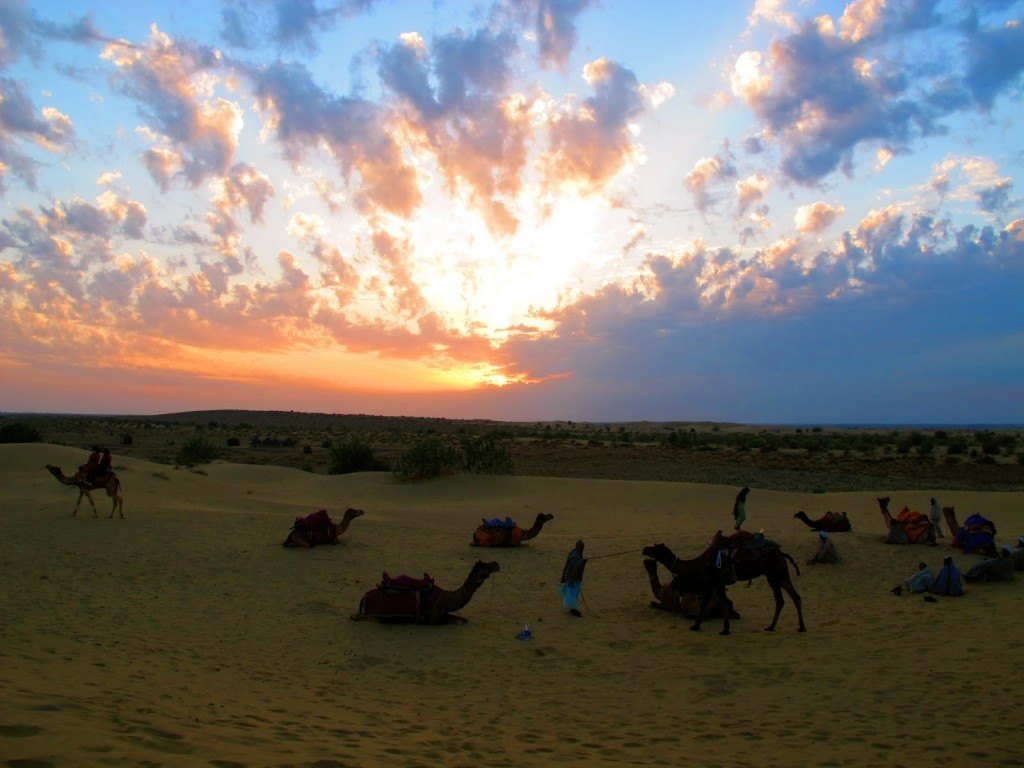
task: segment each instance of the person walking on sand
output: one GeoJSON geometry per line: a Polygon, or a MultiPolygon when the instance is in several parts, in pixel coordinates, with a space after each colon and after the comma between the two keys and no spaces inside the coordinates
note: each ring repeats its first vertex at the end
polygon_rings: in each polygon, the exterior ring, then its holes
{"type": "Polygon", "coordinates": [[[561,578],[560,590],[563,600],[563,607],[568,609],[570,614],[575,617],[583,616],[578,607],[581,591],[581,584],[587,559],[583,557],[584,544],[583,540],[578,540],[566,559],[561,578]]]}
{"type": "Polygon", "coordinates": [[[746,518],[745,502],[747,495],[751,490],[747,487],[743,487],[740,492],[736,496],[732,513],[734,520],[734,531],[740,531],[746,518]]]}

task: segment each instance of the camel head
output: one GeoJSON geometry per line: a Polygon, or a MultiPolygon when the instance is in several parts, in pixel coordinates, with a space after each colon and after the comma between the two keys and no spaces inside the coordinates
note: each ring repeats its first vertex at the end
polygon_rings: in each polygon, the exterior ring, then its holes
{"type": "Polygon", "coordinates": [[[888,506],[890,501],[890,497],[877,498],[878,506],[883,510],[888,510],[888,506]]]}
{"type": "Polygon", "coordinates": [[[474,565],[470,575],[470,580],[478,586],[484,582],[492,574],[500,571],[500,567],[499,563],[495,561],[489,562],[478,561],[474,565]]]}
{"type": "Polygon", "coordinates": [[[649,558],[644,558],[643,565],[650,578],[656,578],[657,574],[657,561],[649,558]]]}
{"type": "Polygon", "coordinates": [[[74,476],[65,476],[60,467],[48,464],[44,466],[60,483],[67,485],[77,485],[79,477],[74,476]]]}
{"type": "Polygon", "coordinates": [[[655,560],[664,562],[676,558],[670,549],[662,543],[657,543],[652,546],[642,548],[642,555],[647,558],[652,558],[655,560]]]}
{"type": "Polygon", "coordinates": [[[545,513],[539,513],[535,520],[535,526],[539,527],[548,522],[554,519],[554,515],[545,513]]]}
{"type": "Polygon", "coordinates": [[[350,521],[354,519],[364,515],[364,510],[360,509],[351,508],[347,508],[344,513],[343,519],[350,521]]]}
{"type": "Polygon", "coordinates": [[[807,514],[803,511],[797,511],[793,516],[794,518],[799,519],[807,519],[807,514]]]}

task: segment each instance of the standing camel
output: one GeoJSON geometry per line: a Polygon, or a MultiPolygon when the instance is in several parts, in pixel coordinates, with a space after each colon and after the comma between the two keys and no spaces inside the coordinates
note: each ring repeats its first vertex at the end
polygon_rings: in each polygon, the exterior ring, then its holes
{"type": "Polygon", "coordinates": [[[800,597],[793,585],[787,564],[787,559],[799,575],[799,568],[795,561],[774,542],[764,542],[755,548],[735,543],[747,538],[741,535],[725,538],[719,530],[708,549],[698,557],[690,560],[681,560],[665,545],[660,543],[642,549],[643,556],[655,559],[677,576],[677,589],[702,593],[701,609],[696,620],[690,629],[699,632],[711,596],[715,595],[724,607],[722,635],[729,635],[729,619],[733,606],[726,593],[727,585],[740,581],[750,581],[763,575],[767,579],[775,600],[775,611],[772,621],[765,631],[774,631],[784,603],[781,590],[788,592],[797,612],[800,632],[806,632],[800,597]]]}
{"type": "Polygon", "coordinates": [[[524,529],[518,525],[489,526],[486,521],[476,529],[473,535],[472,546],[493,547],[511,547],[518,546],[523,542],[536,537],[540,532],[543,526],[555,517],[551,514],[539,513],[535,519],[534,525],[528,529],[524,529]]]}
{"type": "Polygon", "coordinates": [[[112,511],[108,518],[113,518],[115,511],[119,512],[120,518],[124,519],[123,508],[123,498],[120,493],[121,485],[119,478],[112,472],[96,477],[93,483],[87,483],[80,473],[73,476],[65,476],[60,467],[52,465],[46,465],[46,469],[63,485],[78,487],[79,494],[78,500],[72,513],[72,517],[76,516],[78,509],[83,497],[88,500],[94,511],[94,517],[98,517],[96,506],[91,496],[91,492],[98,489],[103,489],[109,497],[113,499],[112,511]]]}
{"type": "Polygon", "coordinates": [[[451,591],[440,588],[428,576],[419,581],[408,577],[389,578],[386,573],[380,585],[363,596],[357,613],[350,615],[353,620],[377,619],[384,621],[435,625],[449,623],[465,623],[467,619],[453,614],[467,605],[475,593],[489,576],[501,569],[499,563],[476,561],[462,587],[451,591]]]}

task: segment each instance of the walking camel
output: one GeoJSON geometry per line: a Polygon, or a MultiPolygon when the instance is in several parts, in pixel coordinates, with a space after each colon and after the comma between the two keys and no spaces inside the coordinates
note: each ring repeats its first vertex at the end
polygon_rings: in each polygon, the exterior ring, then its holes
{"type": "Polygon", "coordinates": [[[490,575],[501,570],[499,563],[478,561],[474,565],[462,586],[455,590],[445,590],[439,587],[427,576],[418,580],[403,576],[393,579],[386,574],[379,586],[366,593],[361,600],[358,612],[350,616],[352,620],[376,619],[382,621],[436,625],[450,623],[466,623],[466,619],[454,613],[466,606],[479,588],[490,575]]]}
{"type": "Polygon", "coordinates": [[[732,604],[725,587],[738,581],[750,581],[763,575],[767,579],[775,600],[775,610],[772,621],[765,631],[774,631],[784,603],[783,589],[789,594],[797,612],[800,632],[806,631],[799,594],[795,590],[789,572],[787,561],[792,564],[798,576],[800,571],[795,561],[774,542],[764,541],[755,546],[744,546],[741,542],[749,542],[752,536],[743,532],[727,538],[718,531],[707,550],[695,559],[681,560],[662,542],[642,549],[642,555],[656,560],[677,576],[677,589],[701,593],[702,597],[700,610],[691,630],[699,631],[712,594],[724,605],[722,635],[729,635],[729,619],[732,612],[732,604]]]}
{"type": "Polygon", "coordinates": [[[115,511],[119,512],[120,518],[124,519],[123,508],[124,499],[121,495],[121,482],[115,473],[111,472],[99,477],[91,484],[86,482],[79,472],[72,476],[65,476],[60,467],[48,464],[45,468],[63,485],[78,487],[80,493],[71,517],[75,517],[83,497],[88,500],[94,511],[94,517],[98,517],[97,509],[91,495],[92,491],[103,489],[109,497],[113,499],[112,511],[108,518],[113,518],[115,511]]]}

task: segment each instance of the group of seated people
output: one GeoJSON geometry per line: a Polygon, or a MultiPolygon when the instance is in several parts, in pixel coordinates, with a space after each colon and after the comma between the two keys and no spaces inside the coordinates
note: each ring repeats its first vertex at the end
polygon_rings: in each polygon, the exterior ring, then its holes
{"type": "Polygon", "coordinates": [[[1024,536],[1019,536],[1016,548],[1008,544],[1002,545],[998,556],[981,561],[973,566],[963,575],[955,565],[951,556],[946,556],[938,573],[933,573],[926,563],[920,562],[917,571],[892,590],[894,594],[901,595],[904,590],[914,593],[921,593],[925,592],[949,596],[959,596],[963,594],[962,581],[973,582],[1013,581],[1013,571],[1024,571],[1024,536]]]}

